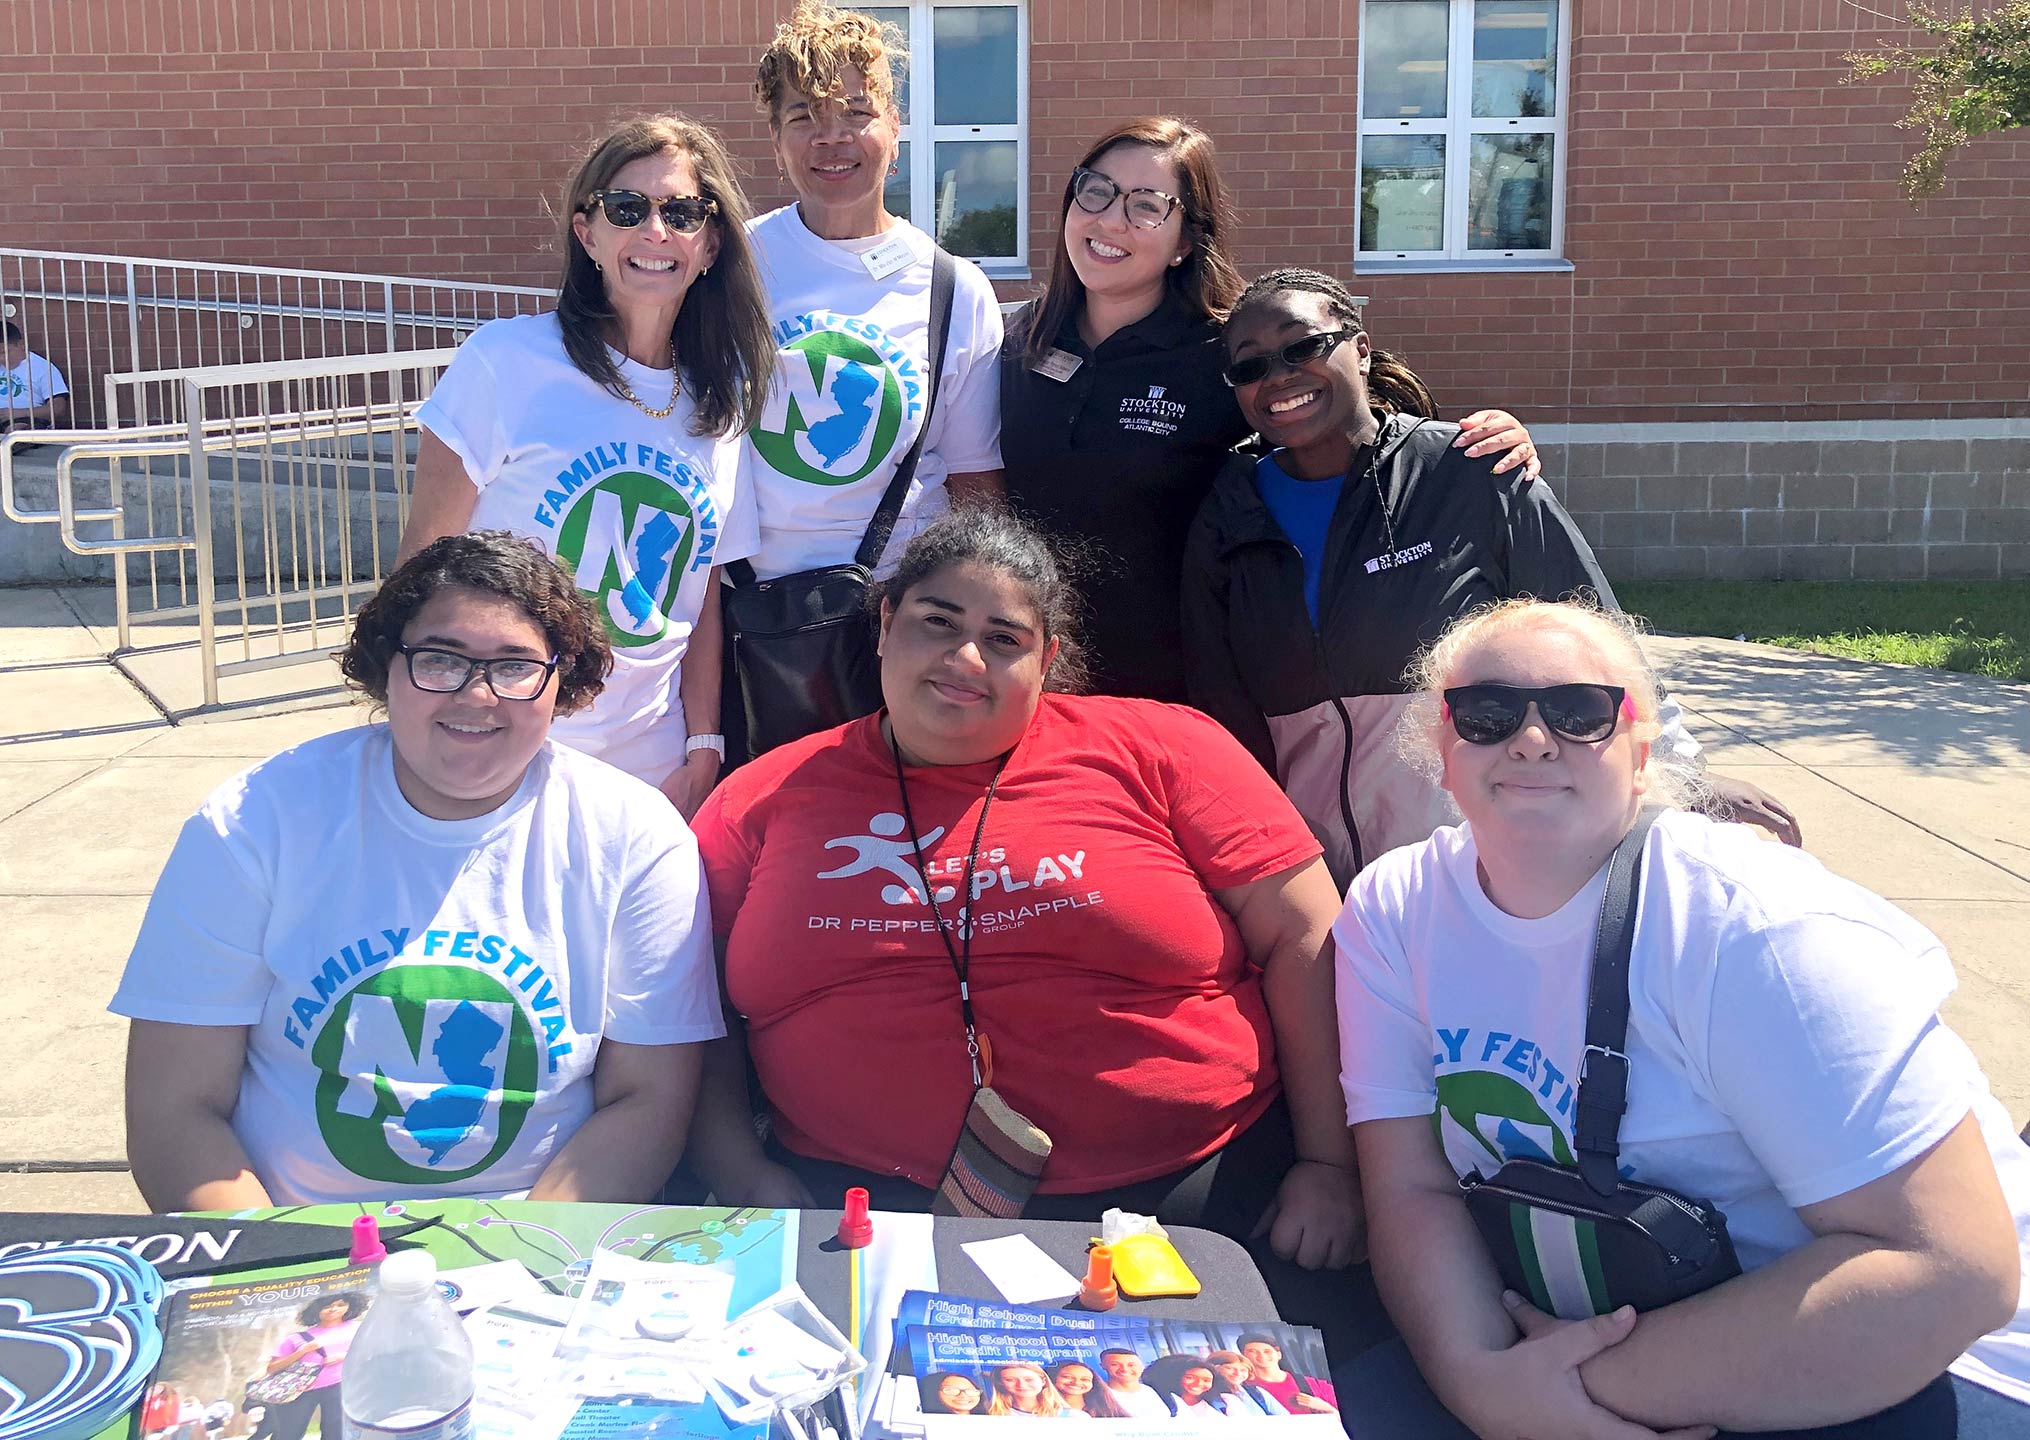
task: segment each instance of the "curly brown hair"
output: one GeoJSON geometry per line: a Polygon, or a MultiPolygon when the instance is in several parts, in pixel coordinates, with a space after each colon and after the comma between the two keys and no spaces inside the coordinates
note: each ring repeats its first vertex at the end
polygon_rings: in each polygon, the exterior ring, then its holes
{"type": "Polygon", "coordinates": [[[389,671],[407,626],[440,589],[462,587],[497,595],[517,605],[543,631],[553,654],[558,656],[556,714],[567,715],[588,706],[600,692],[612,665],[611,646],[600,618],[566,572],[536,544],[505,530],[482,530],[438,538],[397,569],[360,609],[347,645],[338,659],[348,685],[380,707],[387,703],[389,671]]]}
{"type": "Polygon", "coordinates": [[[900,31],[867,15],[814,0],[800,0],[789,19],[780,24],[758,64],[753,96],[773,127],[778,123],[784,93],[795,90],[816,100],[838,99],[842,93],[841,71],[858,68],[865,80],[868,95],[886,110],[895,107],[893,66],[907,59],[900,31]]]}

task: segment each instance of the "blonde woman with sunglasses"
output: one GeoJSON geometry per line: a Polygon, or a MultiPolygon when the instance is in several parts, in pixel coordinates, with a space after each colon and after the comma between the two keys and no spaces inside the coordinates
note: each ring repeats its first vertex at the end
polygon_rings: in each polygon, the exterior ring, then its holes
{"type": "Polygon", "coordinates": [[[554,313],[490,321],[468,339],[417,415],[423,432],[403,559],[441,535],[502,528],[535,540],[570,572],[608,628],[614,671],[596,705],[557,724],[556,737],[659,787],[688,819],[715,783],[725,749],[719,734],[721,631],[717,594],[721,567],[755,551],[759,528],[741,435],[759,416],[774,360],[763,293],[746,231],[748,206],[724,147],[711,131],[679,115],[625,121],[595,144],[564,190],[560,243],[565,259],[554,313]]]}
{"type": "Polygon", "coordinates": [[[2023,1276],[2030,1245],[2030,1157],[1969,1051],[1937,1015],[1955,980],[1943,946],[1916,921],[1797,850],[1674,807],[1693,780],[1658,743],[1659,689],[1626,619],[1590,607],[1516,599],[1477,610],[1450,628],[1414,670],[1405,755],[1439,777],[1465,821],[1379,858],[1358,877],[1335,929],[1342,1084],[1355,1137],[1377,1286],[1423,1380],[1382,1348],[1354,1365],[1365,1437],[1551,1436],[1627,1440],[1752,1432],[1830,1440],[1994,1440],[2030,1430],[2030,1311],[2023,1276]],[[1613,1092],[1585,1089],[1624,1066],[1626,1092],[1612,1168],[1620,1182],[1693,1197],[1723,1214],[1741,1272],[1673,1302],[1627,1308],[1636,1277],[1594,1228],[1511,1207],[1502,1231],[1520,1291],[1508,1291],[1460,1185],[1516,1161],[1578,1169],[1579,1110],[1611,1108],[1613,1092]],[[1637,846],[1625,1040],[1589,1046],[1589,985],[1610,857],[1651,805],[1665,806],[1637,846]]]}

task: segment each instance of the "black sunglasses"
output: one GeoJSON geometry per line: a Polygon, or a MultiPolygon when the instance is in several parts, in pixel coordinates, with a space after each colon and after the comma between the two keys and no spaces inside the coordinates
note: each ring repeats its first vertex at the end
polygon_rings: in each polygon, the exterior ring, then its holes
{"type": "Polygon", "coordinates": [[[698,232],[718,211],[718,202],[710,197],[692,196],[650,197],[640,192],[624,189],[602,189],[593,192],[582,209],[583,214],[599,208],[609,223],[619,228],[630,229],[644,224],[653,208],[659,213],[666,227],[673,233],[686,235],[698,232]]]}
{"type": "Polygon", "coordinates": [[[1149,187],[1125,188],[1103,173],[1080,166],[1073,173],[1071,190],[1073,201],[1089,214],[1102,214],[1119,199],[1124,199],[1124,215],[1128,222],[1138,228],[1159,229],[1182,202],[1178,197],[1149,187]]]}
{"type": "Polygon", "coordinates": [[[432,647],[412,647],[400,644],[397,649],[406,659],[412,684],[420,691],[450,694],[464,691],[476,674],[484,673],[489,688],[499,700],[531,701],[541,694],[562,658],[554,656],[547,661],[516,657],[477,659],[449,650],[432,647]]]}
{"type": "Polygon", "coordinates": [[[1268,376],[1279,360],[1284,368],[1294,370],[1309,362],[1323,358],[1341,343],[1363,332],[1358,326],[1333,331],[1315,333],[1300,338],[1274,351],[1229,363],[1222,372],[1227,384],[1234,388],[1257,383],[1268,376]]]}
{"type": "Polygon", "coordinates": [[[1492,745],[1505,741],[1523,726],[1529,705],[1534,701],[1545,725],[1558,736],[1579,743],[1600,743],[1614,735],[1626,707],[1626,693],[1624,687],[1587,683],[1574,683],[1530,688],[1493,684],[1479,684],[1448,688],[1443,693],[1446,717],[1461,739],[1474,745],[1492,745]]]}

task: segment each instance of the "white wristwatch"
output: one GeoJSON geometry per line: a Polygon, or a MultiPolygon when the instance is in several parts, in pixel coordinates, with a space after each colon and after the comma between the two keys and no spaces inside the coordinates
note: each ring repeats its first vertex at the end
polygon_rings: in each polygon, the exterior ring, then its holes
{"type": "Polygon", "coordinates": [[[723,764],[726,757],[726,746],[723,734],[711,733],[709,734],[692,734],[687,739],[685,751],[687,757],[694,752],[708,749],[714,752],[723,764]]]}

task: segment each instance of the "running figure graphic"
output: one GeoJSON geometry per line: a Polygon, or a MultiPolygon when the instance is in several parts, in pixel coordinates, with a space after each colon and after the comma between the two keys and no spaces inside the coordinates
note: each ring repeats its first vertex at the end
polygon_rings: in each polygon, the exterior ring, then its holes
{"type": "MultiPolygon", "coordinates": [[[[896,839],[904,833],[905,817],[892,811],[874,814],[869,821],[870,835],[840,837],[827,841],[824,848],[851,847],[856,857],[836,870],[820,872],[816,878],[848,878],[882,869],[904,881],[904,885],[887,884],[880,893],[884,903],[897,906],[923,903],[924,881],[914,862],[912,844],[896,839]]],[[[956,886],[938,885],[935,900],[945,904],[957,898],[956,886]]],[[[921,838],[924,849],[934,845],[946,831],[939,825],[921,838]]]]}

